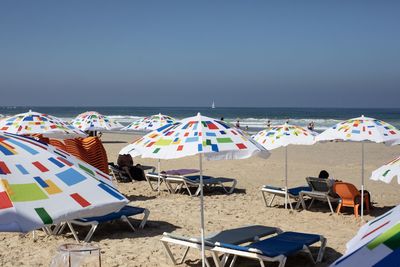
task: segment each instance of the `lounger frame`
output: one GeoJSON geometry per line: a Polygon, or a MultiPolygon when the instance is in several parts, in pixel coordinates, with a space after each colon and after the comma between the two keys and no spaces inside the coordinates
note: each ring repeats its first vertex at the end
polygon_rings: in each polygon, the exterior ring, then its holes
{"type": "MultiPolygon", "coordinates": [[[[261,267],[265,267],[265,261],[272,262],[279,262],[279,267],[284,267],[288,256],[283,255],[279,255],[274,257],[270,257],[263,255],[261,251],[257,249],[251,248],[247,251],[244,251],[221,247],[219,243],[217,242],[215,247],[211,250],[214,262],[217,267],[222,267],[225,265],[219,258],[218,253],[222,253],[225,255],[235,255],[231,262],[230,267],[234,267],[236,261],[239,256],[257,260],[259,261],[261,267]]],[[[302,251],[308,254],[314,264],[322,261],[326,245],[326,238],[320,235],[320,241],[321,243],[319,251],[316,259],[315,260],[308,246],[304,245],[302,250],[298,252],[302,251]]]]}
{"type": "MultiPolygon", "coordinates": [[[[88,222],[77,220],[67,221],[58,231],[58,233],[61,233],[67,224],[69,228],[76,241],[79,243],[80,241],[77,234],[76,230],[74,229],[73,224],[75,224],[81,226],[89,226],[91,227],[89,231],[86,235],[83,241],[83,242],[88,243],[91,239],[99,224],[103,223],[102,222],[94,221],[86,221],[88,222]]],[[[141,221],[138,228],[142,229],[146,225],[150,212],[148,209],[144,209],[143,213],[139,213],[144,215],[143,216],[141,221]]],[[[129,219],[128,216],[122,215],[119,219],[113,220],[114,221],[118,220],[122,220],[128,224],[132,230],[132,231],[136,231],[136,230],[132,224],[129,219]]],[[[133,217],[140,214],[136,214],[129,216],[129,217],[133,217]]]]}

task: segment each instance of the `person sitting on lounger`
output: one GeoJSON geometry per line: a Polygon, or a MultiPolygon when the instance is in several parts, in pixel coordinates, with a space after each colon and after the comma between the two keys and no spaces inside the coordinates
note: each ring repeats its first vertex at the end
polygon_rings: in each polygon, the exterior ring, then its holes
{"type": "Polygon", "coordinates": [[[142,170],[140,163],[135,166],[134,165],[132,157],[128,154],[124,154],[126,155],[119,155],[117,160],[117,164],[120,169],[124,170],[129,177],[133,180],[139,180],[137,181],[145,180],[145,175],[143,169],[142,170]]]}

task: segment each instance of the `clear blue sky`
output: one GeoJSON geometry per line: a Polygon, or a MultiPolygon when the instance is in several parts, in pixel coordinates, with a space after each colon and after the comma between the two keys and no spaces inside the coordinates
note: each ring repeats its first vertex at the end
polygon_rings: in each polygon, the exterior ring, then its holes
{"type": "Polygon", "coordinates": [[[80,1],[2,0],[0,6],[0,105],[118,105],[141,106],[209,106],[214,99],[218,106],[223,106],[362,107],[399,107],[400,91],[400,1],[250,1],[246,0],[238,1],[148,1],[80,1]]]}

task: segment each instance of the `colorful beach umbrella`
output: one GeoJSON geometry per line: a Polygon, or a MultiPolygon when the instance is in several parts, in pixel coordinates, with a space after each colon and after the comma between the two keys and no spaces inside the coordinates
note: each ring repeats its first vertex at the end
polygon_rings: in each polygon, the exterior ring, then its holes
{"type": "Polygon", "coordinates": [[[95,111],[88,111],[78,115],[72,122],[72,126],[73,125],[83,131],[96,131],[111,130],[121,128],[124,126],[117,122],[112,120],[106,116],[99,113],[95,111]]]}
{"type": "MultiPolygon", "coordinates": [[[[392,141],[400,138],[400,132],[393,126],[383,121],[376,119],[362,116],[360,117],[351,119],[341,122],[326,130],[316,137],[316,141],[329,141],[334,140],[355,141],[362,142],[362,154],[361,177],[361,199],[364,199],[364,141],[369,141],[379,143],[392,141]]],[[[363,213],[364,201],[361,201],[361,217],[363,217],[363,213]]]]}
{"type": "Polygon", "coordinates": [[[30,138],[6,133],[0,133],[0,231],[7,232],[26,232],[49,225],[84,217],[100,216],[121,209],[128,201],[113,186],[110,176],[50,145],[36,141],[30,138]]]}
{"type": "MultiPolygon", "coordinates": [[[[315,132],[309,130],[302,127],[288,124],[283,125],[273,126],[267,129],[261,131],[254,135],[253,139],[259,143],[268,150],[272,150],[281,147],[285,147],[285,190],[289,189],[288,188],[288,179],[287,156],[287,145],[313,145],[315,142],[315,137],[314,139],[315,132]]],[[[287,204],[288,200],[286,195],[285,200],[285,208],[287,208],[287,204]]]]}
{"type": "Polygon", "coordinates": [[[386,183],[390,183],[395,176],[397,176],[397,181],[400,185],[400,156],[372,172],[372,176],[369,178],[372,180],[378,181],[382,181],[386,183]]]}
{"type": "Polygon", "coordinates": [[[200,201],[201,223],[202,257],[202,264],[205,265],[204,238],[203,180],[202,165],[203,156],[209,160],[234,159],[242,159],[257,155],[265,158],[269,156],[269,152],[255,141],[249,138],[235,128],[225,122],[204,116],[199,113],[196,116],[187,118],[173,124],[168,124],[148,134],[134,142],[131,147],[136,155],[138,153],[144,158],[169,159],[174,159],[188,156],[199,155],[200,183],[200,201]]]}
{"type": "Polygon", "coordinates": [[[337,260],[330,267],[360,266],[371,267],[398,266],[400,261],[400,205],[362,226],[356,236],[347,243],[347,253],[337,260]]]}
{"type": "Polygon", "coordinates": [[[64,139],[80,137],[84,137],[87,135],[85,133],[75,127],[60,119],[50,115],[36,112],[30,110],[29,112],[19,114],[0,120],[0,131],[21,135],[27,135],[40,134],[46,137],[53,138],[59,138],[64,139]]]}
{"type": "Polygon", "coordinates": [[[136,120],[127,126],[121,129],[122,130],[131,131],[129,130],[136,131],[152,131],[157,129],[167,124],[171,124],[175,122],[176,120],[170,116],[159,113],[159,114],[154,115],[137,120],[136,120]]]}

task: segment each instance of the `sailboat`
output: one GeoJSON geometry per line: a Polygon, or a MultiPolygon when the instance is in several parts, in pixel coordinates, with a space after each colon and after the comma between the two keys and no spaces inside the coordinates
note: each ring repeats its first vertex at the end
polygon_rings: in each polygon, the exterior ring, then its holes
{"type": "Polygon", "coordinates": [[[213,100],[212,105],[212,107],[210,108],[214,109],[215,107],[215,102],[213,100]]]}

